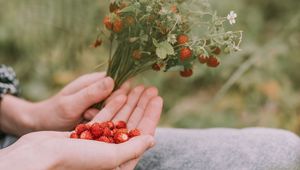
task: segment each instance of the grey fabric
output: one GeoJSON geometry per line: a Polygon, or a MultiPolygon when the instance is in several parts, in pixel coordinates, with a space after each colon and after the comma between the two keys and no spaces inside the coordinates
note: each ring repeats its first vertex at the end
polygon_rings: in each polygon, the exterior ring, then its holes
{"type": "Polygon", "coordinates": [[[242,130],[232,129],[215,129],[195,130],[173,129],[158,129],[156,135],[157,142],[155,147],[146,153],[136,168],[138,170],[300,170],[300,140],[298,136],[288,131],[262,128],[251,128],[242,130]]]}
{"type": "Polygon", "coordinates": [[[0,139],[0,149],[7,147],[12,144],[16,141],[17,141],[18,138],[17,138],[13,136],[6,135],[5,137],[4,135],[4,137],[0,139]]]}

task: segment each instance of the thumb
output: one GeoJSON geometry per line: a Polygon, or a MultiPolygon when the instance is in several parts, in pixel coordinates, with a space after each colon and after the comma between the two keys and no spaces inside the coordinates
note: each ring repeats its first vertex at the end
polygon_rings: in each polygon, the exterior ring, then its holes
{"type": "Polygon", "coordinates": [[[108,77],[106,77],[87,87],[72,95],[65,97],[65,101],[67,105],[72,106],[72,110],[82,113],[94,104],[100,102],[104,100],[112,93],[114,86],[114,82],[112,78],[108,77]]]}
{"type": "Polygon", "coordinates": [[[118,154],[117,163],[119,165],[123,164],[129,161],[137,158],[143,155],[143,153],[155,145],[155,142],[153,137],[149,135],[143,135],[141,136],[140,136],[133,138],[127,142],[117,145],[118,154]]]}

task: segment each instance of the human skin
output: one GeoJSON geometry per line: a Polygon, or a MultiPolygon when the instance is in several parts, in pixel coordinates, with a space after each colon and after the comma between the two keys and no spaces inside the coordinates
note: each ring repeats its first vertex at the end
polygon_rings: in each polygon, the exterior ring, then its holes
{"type": "MultiPolygon", "coordinates": [[[[111,144],[107,144],[99,142],[69,139],[69,132],[43,132],[31,133],[24,136],[12,146],[0,151],[0,159],[1,161],[0,168],[21,169],[25,167],[28,169],[112,169],[119,167],[122,169],[134,169],[139,157],[149,148],[153,146],[154,142],[153,137],[162,109],[163,101],[158,95],[157,89],[152,87],[147,89],[143,86],[139,86],[129,91],[128,85],[125,85],[110,96],[106,101],[105,107],[100,111],[96,109],[88,109],[81,115],[87,119],[94,117],[91,122],[114,121],[122,120],[128,122],[128,129],[138,128],[142,131],[142,136],[119,145],[111,144]]],[[[71,89],[68,86],[64,89],[71,89]]]]}

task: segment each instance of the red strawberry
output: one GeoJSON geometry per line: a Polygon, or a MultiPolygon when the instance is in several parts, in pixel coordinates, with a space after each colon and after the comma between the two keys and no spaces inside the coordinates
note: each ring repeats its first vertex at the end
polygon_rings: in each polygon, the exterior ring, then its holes
{"type": "Polygon", "coordinates": [[[102,129],[99,123],[95,123],[91,126],[90,130],[92,134],[95,138],[99,138],[103,133],[103,127],[102,129]]]}
{"type": "Polygon", "coordinates": [[[87,130],[88,130],[88,128],[86,124],[80,124],[76,126],[75,131],[79,137],[81,134],[81,133],[87,130]]]}
{"type": "Polygon", "coordinates": [[[112,24],[109,16],[106,16],[103,21],[104,24],[108,30],[112,30],[113,24],[112,24]]]}
{"type": "Polygon", "coordinates": [[[152,69],[155,71],[160,71],[161,69],[160,65],[156,63],[152,65],[152,69]]]}
{"type": "Polygon", "coordinates": [[[120,129],[116,129],[115,135],[117,133],[126,133],[127,134],[128,133],[128,129],[124,128],[120,129]]]}
{"type": "Polygon", "coordinates": [[[180,74],[182,77],[188,77],[192,76],[193,72],[193,70],[191,69],[184,69],[184,71],[181,71],[180,74]]]}
{"type": "Polygon", "coordinates": [[[210,48],[214,51],[211,52],[216,55],[222,54],[221,53],[221,49],[218,47],[214,47],[210,48]]]}
{"type": "Polygon", "coordinates": [[[208,59],[207,64],[207,66],[212,67],[214,68],[219,66],[220,64],[220,63],[216,57],[212,56],[211,55],[208,59]]]}
{"type": "Polygon", "coordinates": [[[104,123],[100,123],[100,127],[102,128],[106,128],[107,127],[108,129],[108,123],[106,122],[102,122],[104,123]]]}
{"type": "Polygon", "coordinates": [[[134,50],[132,54],[133,59],[137,60],[141,59],[142,54],[140,50],[134,50]]]}
{"type": "Polygon", "coordinates": [[[129,136],[130,138],[138,136],[142,135],[141,134],[141,133],[139,129],[134,129],[129,132],[129,136]]]}
{"type": "Polygon", "coordinates": [[[114,135],[112,130],[106,127],[106,128],[103,129],[103,136],[110,137],[114,135]]]}
{"type": "Polygon", "coordinates": [[[127,126],[126,122],[122,121],[118,121],[117,123],[116,121],[116,128],[118,129],[127,128],[127,126]]]}
{"type": "Polygon", "coordinates": [[[72,132],[70,135],[70,138],[78,139],[79,137],[76,132],[72,132]]]}
{"type": "Polygon", "coordinates": [[[107,121],[106,124],[107,122],[107,127],[112,130],[112,128],[113,130],[115,126],[113,122],[111,121],[107,121]]]}
{"type": "Polygon", "coordinates": [[[116,33],[120,33],[122,31],[123,25],[122,20],[120,19],[116,19],[113,24],[113,31],[116,33]]]}
{"type": "Polygon", "coordinates": [[[180,57],[181,61],[183,61],[189,59],[192,55],[192,51],[189,49],[191,48],[185,47],[181,49],[180,53],[180,57]]]}
{"type": "Polygon", "coordinates": [[[109,141],[109,143],[115,143],[114,139],[112,138],[114,137],[108,137],[109,141]]]}
{"type": "Polygon", "coordinates": [[[177,38],[177,40],[178,44],[183,45],[187,43],[188,43],[189,39],[190,38],[186,35],[182,34],[183,35],[179,35],[177,38]]]}
{"type": "Polygon", "coordinates": [[[124,133],[116,133],[114,136],[114,140],[116,144],[125,142],[129,140],[129,138],[128,134],[124,133]]]}
{"type": "Polygon", "coordinates": [[[80,136],[80,139],[91,140],[93,139],[93,137],[90,131],[86,130],[87,131],[82,132],[80,136]]]}
{"type": "Polygon", "coordinates": [[[207,63],[208,59],[208,57],[204,55],[200,55],[198,58],[199,62],[202,64],[203,64],[207,63]]]}
{"type": "Polygon", "coordinates": [[[102,136],[96,140],[98,141],[108,143],[110,143],[110,139],[109,138],[105,136],[102,136]]]}

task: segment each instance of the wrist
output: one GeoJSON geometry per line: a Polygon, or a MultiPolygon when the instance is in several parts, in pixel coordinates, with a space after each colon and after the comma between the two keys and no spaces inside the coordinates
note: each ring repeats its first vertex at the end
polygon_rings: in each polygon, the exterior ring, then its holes
{"type": "Polygon", "coordinates": [[[24,100],[18,98],[10,95],[4,95],[0,104],[0,125],[1,125],[0,129],[2,132],[11,134],[19,136],[36,130],[35,124],[36,120],[36,116],[33,115],[32,109],[31,109],[33,104],[24,100]]]}

